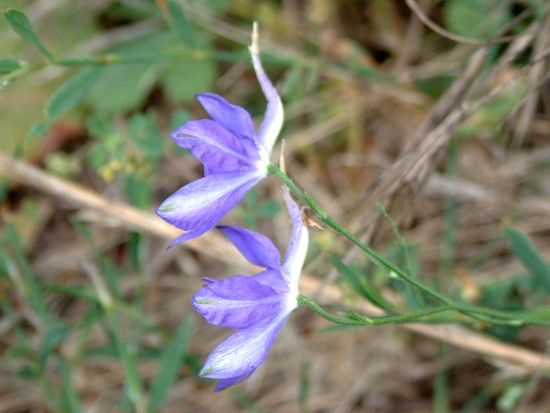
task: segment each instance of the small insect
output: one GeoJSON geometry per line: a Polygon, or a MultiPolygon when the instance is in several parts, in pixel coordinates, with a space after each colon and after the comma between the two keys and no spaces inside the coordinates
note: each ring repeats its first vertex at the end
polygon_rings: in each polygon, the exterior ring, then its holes
{"type": "Polygon", "coordinates": [[[322,229],[323,229],[321,225],[313,218],[313,214],[311,210],[307,208],[303,208],[305,209],[302,209],[301,218],[304,223],[307,227],[322,229]]]}

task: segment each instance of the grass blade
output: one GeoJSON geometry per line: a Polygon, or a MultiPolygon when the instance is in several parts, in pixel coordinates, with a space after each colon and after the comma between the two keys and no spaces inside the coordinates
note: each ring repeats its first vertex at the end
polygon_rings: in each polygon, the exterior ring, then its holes
{"type": "Polygon", "coordinates": [[[550,267],[546,261],[545,261],[529,238],[524,234],[510,227],[506,226],[504,232],[511,244],[512,252],[532,274],[534,279],[534,286],[536,291],[543,291],[544,295],[550,293],[550,267]]]}
{"type": "Polygon", "coordinates": [[[160,360],[159,368],[152,382],[148,412],[154,413],[158,410],[165,398],[171,386],[175,380],[179,369],[181,365],[181,361],[186,351],[190,335],[192,323],[188,316],[180,326],[173,338],[162,354],[160,360]]]}

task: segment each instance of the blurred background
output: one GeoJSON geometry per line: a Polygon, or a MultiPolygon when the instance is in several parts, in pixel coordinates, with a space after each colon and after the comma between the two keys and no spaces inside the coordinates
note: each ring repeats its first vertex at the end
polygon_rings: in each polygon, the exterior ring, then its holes
{"type": "MultiPolygon", "coordinates": [[[[267,105],[251,66],[248,48],[253,20],[259,23],[262,62],[285,104],[284,141],[288,174],[336,219],[389,260],[449,297],[502,310],[541,309],[548,305],[550,226],[550,71],[550,12],[545,0],[26,0],[0,0],[0,126],[0,220],[0,413],[9,412],[442,412],[549,412],[549,329],[518,326],[495,327],[483,321],[462,326],[433,325],[330,329],[331,324],[304,307],[294,312],[265,362],[248,381],[216,394],[212,381],[196,378],[205,358],[230,332],[207,324],[191,307],[191,297],[202,285],[201,277],[221,278],[255,272],[220,234],[213,232],[191,242],[165,250],[178,231],[154,216],[153,209],[179,187],[202,176],[202,165],[170,140],[170,132],[189,120],[208,117],[193,95],[211,91],[248,110],[258,125],[267,105]],[[384,217],[376,203],[382,205],[393,222],[384,217]]],[[[336,255],[355,278],[400,306],[416,310],[426,305],[421,295],[374,267],[363,254],[328,229],[313,227],[302,290],[334,314],[349,307],[365,312],[376,311],[330,263],[329,254],[336,255]]],[[[272,176],[255,188],[222,222],[245,226],[270,237],[283,253],[291,228],[282,203],[279,182],[272,176]]],[[[278,144],[271,160],[279,159],[278,144]]]]}

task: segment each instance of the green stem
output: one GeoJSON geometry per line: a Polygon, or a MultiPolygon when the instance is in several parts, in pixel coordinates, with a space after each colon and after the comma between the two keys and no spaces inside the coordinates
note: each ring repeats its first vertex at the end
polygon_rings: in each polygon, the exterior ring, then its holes
{"type": "Polygon", "coordinates": [[[292,192],[307,206],[313,210],[325,224],[336,232],[344,236],[368,254],[372,261],[383,269],[389,272],[393,275],[403,279],[440,302],[448,305],[452,305],[452,301],[429,287],[408,276],[396,267],[386,261],[372,249],[362,242],[332,218],[315,200],[305,193],[300,190],[287,175],[274,165],[268,165],[268,171],[276,176],[287,185],[292,192]]]}
{"type": "Polygon", "coordinates": [[[398,316],[389,316],[377,318],[370,318],[360,314],[352,310],[348,312],[350,318],[344,318],[335,316],[329,313],[308,297],[299,294],[297,303],[305,305],[324,318],[335,323],[343,325],[360,326],[371,326],[395,323],[401,323],[410,322],[417,319],[452,310],[454,309],[449,306],[442,306],[398,316]]]}
{"type": "MultiPolygon", "coordinates": [[[[339,234],[341,234],[367,253],[371,260],[380,267],[390,273],[390,275],[401,279],[422,291],[444,305],[445,306],[435,308],[446,308],[442,311],[455,310],[471,318],[477,319],[495,324],[518,325],[527,324],[545,326],[550,326],[550,320],[530,317],[527,313],[510,313],[457,302],[443,295],[413,278],[382,258],[379,254],[362,242],[336,221],[310,196],[299,189],[289,177],[277,167],[270,164],[268,167],[268,171],[279,178],[295,195],[302,203],[314,211],[323,223],[339,234]]],[[[357,325],[352,321],[333,316],[325,312],[324,317],[332,321],[340,323],[341,320],[346,320],[345,324],[352,325],[357,325]],[[327,315],[332,318],[325,317],[327,315]]]]}
{"type": "Polygon", "coordinates": [[[338,317],[331,314],[326,311],[316,303],[312,300],[305,296],[298,294],[297,300],[299,305],[304,304],[315,312],[322,317],[337,324],[355,326],[363,326],[367,324],[357,320],[353,320],[345,318],[338,317]]]}

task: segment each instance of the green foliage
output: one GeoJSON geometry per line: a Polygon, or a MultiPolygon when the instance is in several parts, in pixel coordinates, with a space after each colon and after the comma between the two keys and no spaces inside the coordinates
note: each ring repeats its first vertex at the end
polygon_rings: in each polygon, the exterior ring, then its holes
{"type": "Polygon", "coordinates": [[[93,66],[82,70],[63,84],[52,96],[48,101],[45,109],[46,119],[42,122],[32,127],[28,138],[31,139],[38,135],[46,134],[47,126],[64,112],[74,108],[82,102],[87,95],[92,86],[97,82],[103,68],[99,66],[93,66]]]}
{"type": "Polygon", "coordinates": [[[193,47],[195,42],[194,39],[195,35],[192,27],[180,2],[173,0],[168,0],[168,12],[170,19],[171,28],[173,31],[184,44],[189,47],[193,47]]]}
{"type": "Polygon", "coordinates": [[[550,266],[542,257],[537,249],[526,235],[506,225],[504,231],[511,244],[513,254],[517,257],[530,272],[532,276],[532,287],[536,303],[550,294],[550,266]]]}
{"type": "Polygon", "coordinates": [[[495,0],[448,0],[446,6],[444,7],[445,17],[449,30],[455,33],[466,37],[479,38],[488,38],[497,34],[505,25],[510,19],[509,3],[507,1],[495,0]]]}
{"type": "Polygon", "coordinates": [[[372,304],[384,310],[392,310],[396,308],[390,303],[372,287],[370,282],[367,282],[365,275],[360,273],[356,267],[346,266],[340,259],[333,255],[330,255],[329,259],[338,272],[355,290],[358,293],[372,304]]]}
{"type": "Polygon", "coordinates": [[[178,371],[180,367],[182,358],[186,351],[187,345],[190,339],[191,327],[191,319],[186,318],[174,335],[171,342],[167,345],[159,359],[159,368],[152,382],[151,387],[148,413],[154,413],[158,410],[177,376],[178,371]]]}
{"type": "Polygon", "coordinates": [[[20,62],[16,60],[12,59],[9,59],[3,58],[1,59],[0,60],[0,75],[2,75],[10,73],[21,68],[22,66],[20,62]]]}
{"type": "Polygon", "coordinates": [[[50,60],[53,60],[53,56],[45,47],[40,41],[37,37],[33,28],[28,18],[24,13],[14,10],[9,9],[2,12],[6,20],[10,26],[16,33],[29,42],[37,47],[41,52],[45,56],[50,60]]]}

